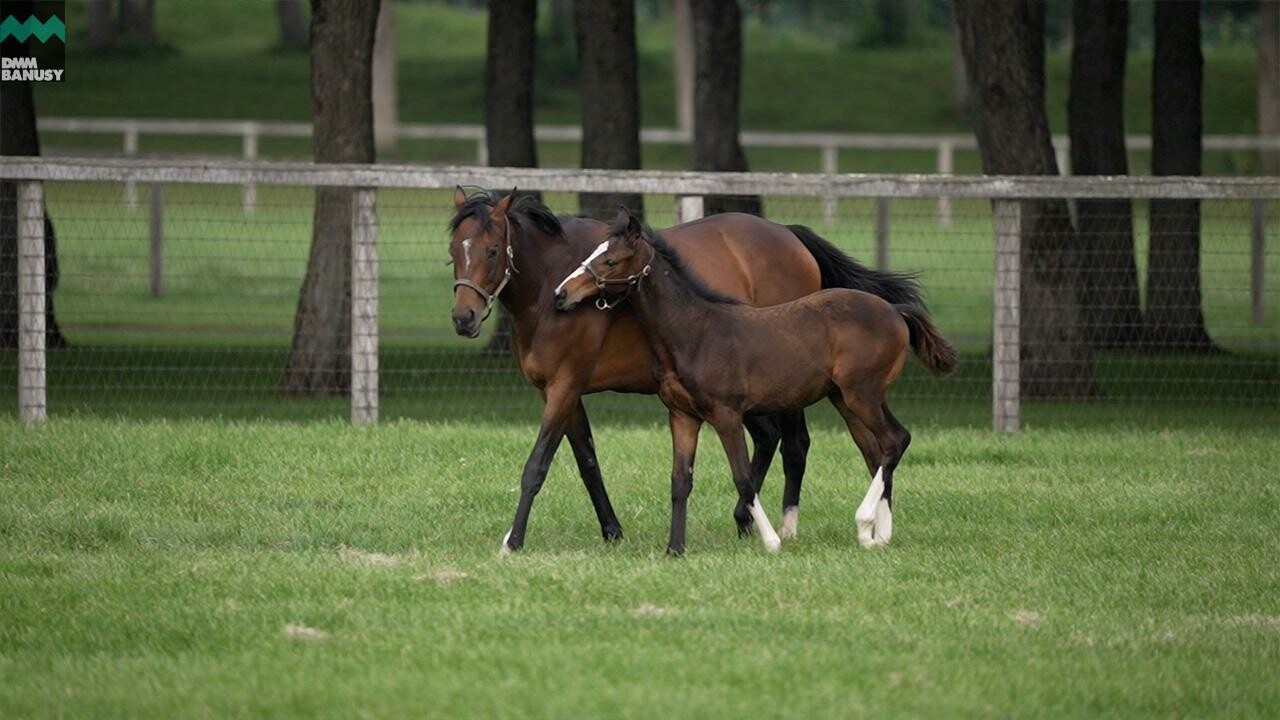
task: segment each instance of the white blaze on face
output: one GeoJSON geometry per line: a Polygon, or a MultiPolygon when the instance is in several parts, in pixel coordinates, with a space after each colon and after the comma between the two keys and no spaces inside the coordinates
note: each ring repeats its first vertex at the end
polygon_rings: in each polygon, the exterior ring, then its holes
{"type": "Polygon", "coordinates": [[[464,257],[464,272],[469,272],[471,262],[470,251],[472,242],[472,238],[465,238],[462,242],[462,249],[464,257]]]}
{"type": "Polygon", "coordinates": [[[571,273],[555,288],[554,294],[558,295],[568,283],[578,276],[585,274],[588,265],[607,250],[610,241],[606,240],[596,247],[590,255],[571,273]]]}

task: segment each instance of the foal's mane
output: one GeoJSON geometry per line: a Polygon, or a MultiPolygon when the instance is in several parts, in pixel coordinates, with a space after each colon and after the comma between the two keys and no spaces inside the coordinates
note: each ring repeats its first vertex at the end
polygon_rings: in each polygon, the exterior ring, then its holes
{"type": "MultiPolygon", "coordinates": [[[[642,224],[642,235],[659,256],[671,267],[673,276],[677,283],[689,290],[698,297],[710,303],[739,305],[744,303],[735,298],[716,291],[707,285],[690,270],[680,256],[667,242],[661,234],[646,224],[642,224]]],[[[609,229],[609,237],[620,237],[626,234],[628,226],[627,221],[613,223],[609,229]]]]}
{"type": "MultiPolygon", "coordinates": [[[[508,212],[508,218],[521,228],[530,227],[549,237],[563,237],[564,232],[560,219],[534,195],[519,195],[513,202],[508,212]]],[[[478,189],[458,208],[449,223],[449,232],[455,232],[462,222],[469,218],[477,220],[485,231],[491,231],[493,225],[490,215],[491,208],[507,194],[492,190],[478,189]]]]}

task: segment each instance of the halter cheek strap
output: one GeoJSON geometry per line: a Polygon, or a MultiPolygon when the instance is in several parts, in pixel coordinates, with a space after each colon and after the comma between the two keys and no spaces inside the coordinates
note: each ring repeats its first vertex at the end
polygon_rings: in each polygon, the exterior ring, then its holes
{"type": "Polygon", "coordinates": [[[466,287],[476,292],[485,303],[485,312],[481,319],[481,323],[488,318],[494,305],[514,274],[519,272],[514,265],[513,249],[510,240],[510,220],[508,219],[505,233],[506,251],[508,260],[503,279],[492,293],[487,291],[477,284],[467,279],[457,279],[453,284],[454,293],[460,287],[466,287]]]}
{"type": "Polygon", "coordinates": [[[602,291],[613,286],[625,286],[624,292],[611,303],[603,294],[597,296],[595,304],[599,310],[609,310],[617,306],[628,297],[632,289],[638,286],[642,280],[650,274],[652,262],[657,251],[650,247],[651,253],[650,259],[639,272],[624,278],[606,278],[599,275],[588,263],[584,262],[581,267],[594,278],[597,288],[602,291]]]}

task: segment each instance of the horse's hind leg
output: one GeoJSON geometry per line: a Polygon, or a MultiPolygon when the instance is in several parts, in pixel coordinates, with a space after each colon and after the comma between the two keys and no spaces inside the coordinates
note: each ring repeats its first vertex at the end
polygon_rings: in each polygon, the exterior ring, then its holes
{"type": "Polygon", "coordinates": [[[566,428],[566,437],[570,444],[582,479],[598,518],[604,540],[608,542],[622,539],[623,532],[607,494],[597,459],[589,421],[580,398],[571,413],[566,428]]]}
{"type": "Polygon", "coordinates": [[[783,497],[783,517],[778,532],[781,539],[795,538],[797,531],[801,488],[807,463],[807,455],[810,445],[810,439],[803,410],[779,414],[782,437],[781,448],[785,478],[783,497]]]}
{"type": "MultiPolygon", "coordinates": [[[[750,465],[752,482],[756,496],[761,490],[766,476],[779,445],[782,434],[779,423],[773,415],[744,416],[743,424],[751,436],[753,444],[753,452],[750,465]]],[[[751,532],[752,519],[748,504],[739,502],[733,514],[737,525],[739,537],[748,537],[751,532]]]]}
{"type": "Polygon", "coordinates": [[[875,467],[875,474],[855,515],[857,523],[859,542],[865,547],[874,547],[887,544],[893,532],[890,503],[893,473],[910,439],[909,433],[892,415],[887,416],[882,393],[868,392],[851,389],[833,395],[831,399],[869,463],[875,467]],[[881,533],[875,533],[878,525],[881,533]],[[882,519],[877,524],[877,515],[882,519]]]}

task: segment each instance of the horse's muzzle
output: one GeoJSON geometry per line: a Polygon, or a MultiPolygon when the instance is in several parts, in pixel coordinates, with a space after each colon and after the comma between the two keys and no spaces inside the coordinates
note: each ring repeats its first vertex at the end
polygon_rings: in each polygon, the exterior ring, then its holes
{"type": "Polygon", "coordinates": [[[477,337],[480,333],[481,324],[480,319],[475,310],[468,308],[468,309],[455,311],[452,317],[455,331],[458,335],[473,338],[477,337]]]}
{"type": "Polygon", "coordinates": [[[559,310],[569,310],[576,306],[577,302],[570,303],[567,299],[567,293],[562,290],[555,295],[555,307],[559,310]]]}

